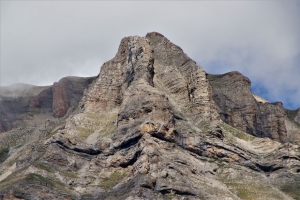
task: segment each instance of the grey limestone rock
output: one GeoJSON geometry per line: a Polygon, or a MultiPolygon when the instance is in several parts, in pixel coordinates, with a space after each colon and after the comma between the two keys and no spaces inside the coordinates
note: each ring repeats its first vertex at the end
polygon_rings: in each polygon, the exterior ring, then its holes
{"type": "MultiPolygon", "coordinates": [[[[250,81],[236,72],[223,75],[219,77],[210,76],[178,47],[161,34],[152,31],[144,37],[134,36],[126,37],[122,39],[116,56],[103,64],[97,77],[75,82],[68,78],[60,81],[52,86],[53,101],[52,108],[55,116],[61,117],[69,110],[66,119],[60,117],[58,125],[47,129],[46,135],[10,152],[10,156],[0,167],[0,198],[5,199],[13,198],[32,199],[42,198],[49,199],[204,199],[269,199],[291,199],[299,194],[298,190],[288,187],[299,180],[300,152],[299,146],[280,143],[285,141],[284,115],[281,104],[272,104],[260,105],[253,97],[249,87],[250,81]],[[73,111],[71,106],[77,106],[73,111]]],[[[45,92],[31,104],[37,106],[43,104],[48,105],[45,92]]]]}

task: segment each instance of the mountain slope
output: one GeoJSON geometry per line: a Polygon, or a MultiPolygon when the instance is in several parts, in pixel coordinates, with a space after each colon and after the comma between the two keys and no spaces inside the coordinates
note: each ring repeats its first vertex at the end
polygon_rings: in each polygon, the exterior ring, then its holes
{"type": "Polygon", "coordinates": [[[16,84],[9,86],[4,87],[0,87],[0,133],[8,131],[14,128],[14,124],[22,115],[30,113],[32,114],[37,113],[42,113],[52,115],[56,117],[63,117],[67,112],[69,108],[73,109],[76,108],[83,95],[85,89],[96,77],[85,78],[77,77],[64,77],[59,82],[55,82],[52,86],[36,86],[25,84],[16,84]]]}
{"type": "Polygon", "coordinates": [[[284,109],[281,102],[270,103],[257,96],[252,94],[250,87],[251,81],[238,72],[229,72],[229,73],[218,75],[207,74],[213,93],[213,98],[217,106],[221,119],[228,124],[234,127],[257,137],[267,137],[280,142],[290,142],[296,144],[300,144],[300,133],[295,116],[291,118],[288,114],[286,109],[284,109]]]}
{"type": "MultiPolygon", "coordinates": [[[[235,72],[217,77],[207,75],[201,66],[197,66],[181,49],[159,33],[153,32],[144,37],[132,36],[123,38],[116,55],[113,59],[103,64],[99,75],[86,89],[76,109],[70,110],[64,118],[42,118],[40,114],[34,114],[31,118],[26,115],[17,127],[5,133],[2,137],[10,141],[10,135],[22,130],[29,133],[36,131],[36,138],[28,134],[27,142],[3,146],[3,160],[0,169],[0,196],[4,199],[169,199],[299,199],[300,174],[300,150],[298,144],[291,145],[284,136],[285,130],[277,127],[285,126],[285,114],[273,103],[264,108],[255,100],[250,91],[247,79],[235,72]],[[234,119],[240,117],[240,113],[245,104],[250,116],[257,115],[249,112],[253,108],[268,111],[274,116],[281,115],[274,125],[279,131],[275,132],[273,126],[264,126],[263,115],[252,118],[242,116],[238,124],[234,119]],[[246,96],[246,101],[230,96],[233,91],[240,97],[246,96]],[[34,123],[43,128],[38,131],[27,124],[34,123]],[[260,126],[253,125],[254,122],[260,122],[260,126]],[[216,88],[219,83],[224,89],[216,88]],[[235,89],[235,83],[242,89],[235,89]],[[230,111],[231,119],[226,113],[230,111]],[[225,76],[226,80],[219,81],[225,76]]],[[[65,103],[59,103],[51,112],[57,117],[60,112],[66,113],[65,103]]],[[[58,89],[59,99],[69,99],[69,89],[58,89]]]]}

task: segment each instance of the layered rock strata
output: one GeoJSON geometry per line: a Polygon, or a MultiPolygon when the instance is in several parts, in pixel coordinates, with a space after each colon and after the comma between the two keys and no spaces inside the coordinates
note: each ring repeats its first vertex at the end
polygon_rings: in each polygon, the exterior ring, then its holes
{"type": "Polygon", "coordinates": [[[13,128],[13,123],[19,118],[17,117],[21,115],[28,112],[31,102],[32,99],[36,96],[43,92],[43,91],[48,89],[48,87],[39,87],[31,85],[23,84],[16,84],[11,86],[5,87],[0,87],[0,133],[3,132],[7,131],[13,128]]]}
{"type": "MultiPolygon", "coordinates": [[[[150,33],[145,37],[136,36],[123,38],[115,58],[105,63],[102,67],[98,78],[87,90],[75,113],[68,119],[65,128],[48,140],[45,154],[41,157],[40,162],[45,165],[73,172],[80,170],[86,171],[80,176],[90,176],[95,173],[100,173],[104,176],[116,170],[123,174],[126,168],[126,175],[133,179],[122,187],[129,187],[129,184],[137,183],[133,192],[144,191],[146,196],[151,197],[153,190],[162,193],[168,193],[172,191],[189,195],[205,195],[196,187],[192,187],[192,182],[186,181],[184,177],[197,169],[189,169],[177,178],[177,182],[171,180],[177,176],[177,167],[173,166],[169,171],[165,170],[165,175],[160,175],[162,170],[172,162],[173,157],[180,153],[180,149],[171,156],[168,152],[172,149],[176,150],[176,144],[201,154],[200,145],[204,140],[206,134],[219,138],[223,137],[221,129],[219,125],[220,121],[211,94],[211,89],[206,78],[205,71],[186,55],[180,48],[159,33],[150,33]],[[87,165],[93,173],[83,169],[87,165]],[[80,158],[78,156],[87,154],[80,158]]],[[[186,163],[183,155],[178,157],[178,163],[186,163]]],[[[105,190],[101,191],[97,198],[105,197],[105,190]]],[[[89,189],[95,195],[94,181],[89,189]]],[[[96,182],[103,185],[104,179],[99,178],[96,182]]],[[[17,167],[23,167],[25,162],[17,167]]],[[[196,162],[190,165],[196,167],[196,162]]],[[[123,193],[123,188],[117,188],[123,193]]]]}
{"type": "Polygon", "coordinates": [[[253,95],[250,88],[251,83],[249,79],[238,72],[230,72],[222,75],[212,75],[208,74],[207,76],[211,85],[213,93],[213,98],[217,106],[221,119],[228,124],[242,131],[258,137],[267,137],[282,142],[287,141],[287,131],[285,123],[286,115],[281,102],[271,103],[267,102],[257,101],[253,95]]]}
{"type": "MultiPolygon", "coordinates": [[[[300,150],[298,145],[283,144],[276,141],[284,141],[284,136],[274,133],[274,127],[281,131],[280,125],[275,126],[272,120],[265,126],[262,118],[258,130],[250,122],[250,118],[256,119],[250,109],[256,109],[267,113],[265,118],[269,120],[269,111],[274,111],[279,125],[281,110],[276,111],[277,105],[270,105],[261,108],[258,102],[254,103],[249,96],[245,97],[248,103],[243,113],[226,119],[219,110],[234,110],[233,115],[243,103],[238,98],[228,101],[232,92],[225,90],[218,91],[221,96],[215,96],[214,85],[212,90],[209,83],[218,84],[218,79],[207,78],[206,73],[178,47],[161,34],[153,32],[143,37],[134,36],[122,38],[116,57],[102,65],[99,76],[85,91],[77,109],[71,112],[66,122],[52,128],[45,136],[21,149],[16,148],[14,154],[1,165],[0,186],[0,197],[4,199],[18,198],[23,199],[128,199],[211,199],[291,199],[299,194],[300,150]],[[255,134],[262,137],[266,134],[274,139],[254,137],[240,130],[256,130],[255,134]],[[237,129],[220,121],[220,116],[225,122],[238,124],[237,129]],[[220,98],[221,104],[216,103],[216,97],[220,98]]],[[[249,80],[234,72],[231,80],[225,77],[225,83],[235,82],[224,86],[230,87],[238,83],[239,92],[243,92],[248,95],[249,80]]],[[[69,103],[64,87],[56,88],[58,98],[63,100],[56,106],[57,113],[64,112],[69,103]]]]}
{"type": "Polygon", "coordinates": [[[56,82],[51,86],[37,86],[22,84],[18,84],[10,86],[0,88],[0,133],[5,132],[10,130],[14,127],[14,123],[24,114],[44,113],[48,113],[53,115],[59,118],[65,116],[67,112],[70,108],[75,109],[82,97],[84,91],[87,87],[96,77],[83,78],[79,77],[66,77],[57,82],[56,82]]]}

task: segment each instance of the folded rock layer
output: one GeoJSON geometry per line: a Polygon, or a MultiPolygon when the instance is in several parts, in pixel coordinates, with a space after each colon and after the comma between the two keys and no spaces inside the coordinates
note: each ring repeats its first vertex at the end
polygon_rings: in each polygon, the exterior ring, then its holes
{"type": "MultiPolygon", "coordinates": [[[[299,194],[297,189],[299,182],[300,157],[299,146],[286,143],[285,115],[276,104],[260,105],[254,98],[249,88],[249,80],[236,72],[216,77],[209,75],[178,47],[161,34],[152,31],[144,37],[133,36],[122,38],[116,57],[104,63],[98,76],[92,81],[81,85],[77,96],[68,89],[76,92],[78,87],[66,79],[54,84],[51,90],[53,94],[52,113],[57,117],[68,115],[64,118],[55,118],[42,123],[45,127],[39,132],[33,128],[29,131],[36,131],[39,138],[19,148],[14,148],[14,154],[3,150],[3,155],[10,155],[2,164],[0,179],[0,198],[5,199],[128,199],[268,199],[291,199],[299,194]],[[76,105],[76,109],[70,110],[69,107],[76,105]]],[[[38,107],[44,94],[30,105],[38,107]]]]}

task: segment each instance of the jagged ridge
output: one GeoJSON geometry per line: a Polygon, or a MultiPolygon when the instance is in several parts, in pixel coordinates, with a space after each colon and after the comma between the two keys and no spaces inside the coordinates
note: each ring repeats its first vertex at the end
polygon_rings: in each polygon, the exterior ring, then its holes
{"type": "MultiPolygon", "coordinates": [[[[116,57],[102,65],[99,76],[87,88],[76,110],[70,112],[67,119],[57,124],[45,124],[45,132],[35,144],[27,144],[21,148],[15,147],[15,152],[23,152],[20,156],[12,155],[1,166],[8,166],[13,173],[4,179],[8,169],[0,178],[0,194],[7,199],[16,197],[26,199],[48,198],[53,199],[161,199],[177,197],[187,197],[191,199],[264,199],[268,198],[279,199],[297,199],[300,167],[299,154],[299,146],[280,143],[271,139],[254,137],[242,131],[261,137],[267,136],[282,142],[287,141],[282,132],[276,132],[269,126],[265,127],[259,112],[251,113],[253,108],[260,110],[278,113],[284,118],[280,105],[267,104],[263,106],[256,102],[250,90],[250,81],[236,72],[218,76],[207,75],[203,69],[192,60],[178,47],[162,35],[154,32],[142,37],[134,36],[122,38],[116,57]],[[252,122],[259,122],[261,126],[253,126],[252,122]],[[248,101],[239,100],[239,95],[248,101]],[[232,89],[237,96],[232,96],[232,89]],[[244,116],[245,107],[248,114],[244,116]],[[252,121],[250,115],[256,116],[252,121]],[[238,124],[235,119],[240,117],[238,124]],[[226,123],[220,121],[220,116],[226,123]],[[292,183],[296,187],[289,187],[292,183]]],[[[65,113],[66,109],[63,102],[54,113],[65,113]]],[[[68,90],[57,89],[61,97],[69,96],[68,90]]],[[[283,121],[273,126],[284,126],[283,121]]]]}

